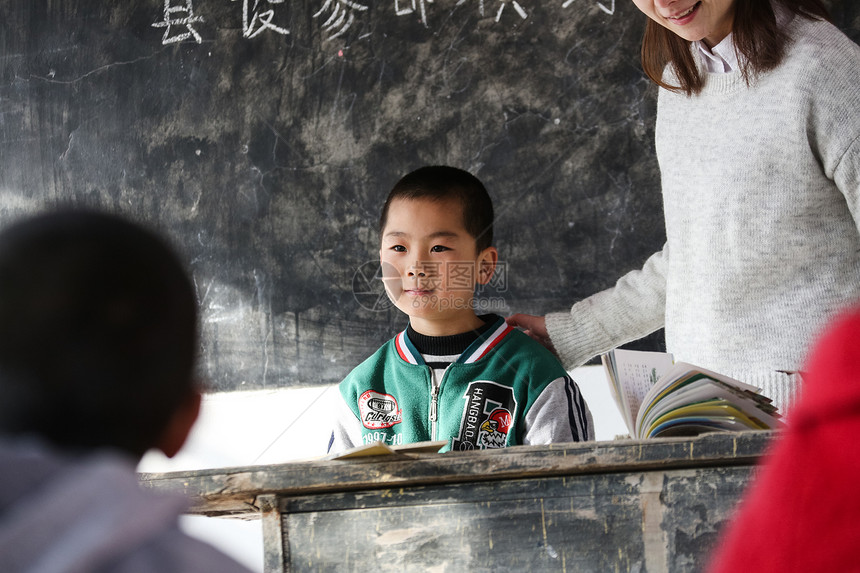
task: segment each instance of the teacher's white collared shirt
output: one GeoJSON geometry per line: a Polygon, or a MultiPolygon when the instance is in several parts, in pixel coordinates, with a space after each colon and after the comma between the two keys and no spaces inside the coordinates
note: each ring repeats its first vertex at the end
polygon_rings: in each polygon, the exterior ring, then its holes
{"type": "Polygon", "coordinates": [[[733,34],[730,34],[719,43],[711,49],[701,41],[695,42],[702,60],[708,73],[729,73],[738,69],[738,60],[732,39],[733,34]]]}

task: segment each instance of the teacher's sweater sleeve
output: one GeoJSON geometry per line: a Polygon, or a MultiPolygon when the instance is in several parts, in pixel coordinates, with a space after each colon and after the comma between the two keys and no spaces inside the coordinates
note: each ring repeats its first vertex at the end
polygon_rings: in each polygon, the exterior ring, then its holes
{"type": "Polygon", "coordinates": [[[641,269],[632,271],[621,277],[613,287],[595,294],[573,305],[569,312],[550,313],[546,315],[546,324],[550,339],[565,368],[570,369],[580,366],[592,357],[623,344],[642,337],[663,327],[665,321],[666,281],[669,254],[667,244],[647,260],[641,269]]]}
{"type": "Polygon", "coordinates": [[[856,225],[860,230],[860,89],[860,47],[830,26],[815,27],[815,34],[811,41],[817,49],[810,57],[818,62],[826,61],[827,65],[806,66],[803,71],[810,76],[805,82],[812,87],[807,105],[807,136],[812,150],[820,162],[825,176],[833,181],[844,196],[856,225]]]}
{"type": "Polygon", "coordinates": [[[838,163],[834,171],[834,179],[837,185],[844,195],[848,204],[856,225],[860,232],[860,133],[858,136],[851,144],[838,163]]]}
{"type": "MultiPolygon", "coordinates": [[[[820,152],[825,174],[833,180],[845,198],[856,225],[860,231],[860,95],[855,87],[860,84],[855,84],[854,92],[842,106],[834,105],[837,111],[829,122],[824,122],[818,133],[820,140],[815,142],[820,152]],[[835,145],[826,145],[828,133],[835,145]]],[[[860,82],[860,71],[856,71],[854,81],[860,82]]],[[[854,67],[860,67],[860,55],[858,55],[854,67]]]]}

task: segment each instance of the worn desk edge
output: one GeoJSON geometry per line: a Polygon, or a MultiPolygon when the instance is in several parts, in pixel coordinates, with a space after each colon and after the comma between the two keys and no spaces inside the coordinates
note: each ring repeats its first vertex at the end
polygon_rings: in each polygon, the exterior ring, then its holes
{"type": "Polygon", "coordinates": [[[271,495],[286,496],[470,482],[565,476],[632,471],[664,470],[720,466],[755,465],[775,433],[758,431],[752,432],[706,434],[698,437],[557,444],[542,446],[521,446],[491,451],[453,452],[442,454],[397,454],[347,460],[313,460],[274,465],[236,467],[177,472],[140,474],[142,487],[159,491],[182,493],[192,501],[187,513],[212,516],[257,519],[260,514],[258,496],[271,495]]]}

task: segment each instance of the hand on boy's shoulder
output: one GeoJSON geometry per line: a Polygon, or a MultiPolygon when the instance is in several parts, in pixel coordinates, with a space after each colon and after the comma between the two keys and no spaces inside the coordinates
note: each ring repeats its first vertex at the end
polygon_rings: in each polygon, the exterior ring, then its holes
{"type": "Polygon", "coordinates": [[[545,317],[525,314],[515,314],[506,318],[506,322],[510,325],[521,329],[527,335],[545,347],[557,356],[557,353],[549,337],[546,325],[545,317]]]}

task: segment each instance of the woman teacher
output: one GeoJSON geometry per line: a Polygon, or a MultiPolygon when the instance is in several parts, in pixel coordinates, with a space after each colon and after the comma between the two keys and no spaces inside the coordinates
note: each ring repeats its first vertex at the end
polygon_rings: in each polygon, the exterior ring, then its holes
{"type": "Polygon", "coordinates": [[[662,250],[608,289],[574,304],[570,310],[540,317],[518,314],[507,319],[555,350],[567,368],[574,368],[596,355],[665,327],[667,348],[677,359],[716,371],[759,387],[783,410],[793,401],[808,347],[820,329],[839,311],[860,297],[860,48],[828,21],[826,9],[816,0],[633,0],[649,18],[642,46],[642,62],[647,75],[660,86],[655,134],[662,184],[667,240],[662,250]]]}

